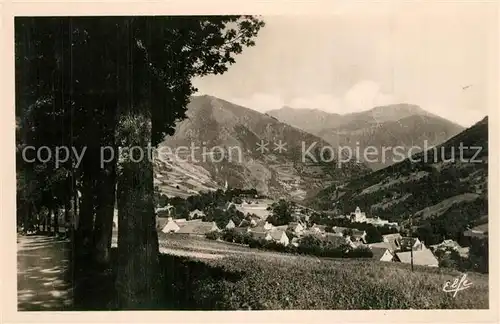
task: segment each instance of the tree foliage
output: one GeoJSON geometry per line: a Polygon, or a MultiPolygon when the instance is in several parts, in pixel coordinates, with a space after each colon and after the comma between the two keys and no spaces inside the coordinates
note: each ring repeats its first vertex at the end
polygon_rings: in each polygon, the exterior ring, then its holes
{"type": "Polygon", "coordinates": [[[267,221],[275,226],[278,226],[288,224],[294,220],[292,214],[295,208],[295,203],[287,201],[283,199],[279,200],[271,205],[272,214],[268,217],[267,221]]]}
{"type": "Polygon", "coordinates": [[[74,156],[67,160],[63,167],[72,172],[59,172],[53,162],[26,164],[24,160],[18,163],[21,201],[49,198],[46,203],[52,207],[61,199],[68,210],[70,197],[76,196],[76,188],[81,187],[82,195],[77,241],[85,243],[77,251],[87,250],[93,241],[97,252],[106,254],[110,246],[115,187],[118,180],[118,196],[119,224],[129,226],[133,235],[119,239],[119,250],[127,250],[119,265],[124,269],[141,269],[136,263],[144,257],[149,260],[142,266],[147,272],[137,273],[137,280],[130,273],[125,281],[119,271],[120,287],[128,287],[122,297],[123,307],[139,307],[151,301],[151,296],[140,295],[141,288],[135,282],[146,273],[144,285],[150,287],[155,276],[153,259],[157,258],[157,239],[154,232],[154,191],[151,174],[153,165],[144,162],[139,169],[131,165],[129,157],[117,154],[106,166],[101,164],[100,147],[114,148],[136,144],[143,148],[148,145],[155,146],[174,131],[175,122],[183,118],[191,95],[197,90],[191,84],[192,77],[224,73],[246,46],[253,46],[255,37],[264,23],[254,16],[162,16],[97,17],[61,17],[15,18],[16,52],[16,115],[19,119],[18,148],[26,145],[55,147],[61,145],[87,150],[81,165],[76,165],[74,156]],[[117,165],[118,156],[123,160],[117,165]]]}

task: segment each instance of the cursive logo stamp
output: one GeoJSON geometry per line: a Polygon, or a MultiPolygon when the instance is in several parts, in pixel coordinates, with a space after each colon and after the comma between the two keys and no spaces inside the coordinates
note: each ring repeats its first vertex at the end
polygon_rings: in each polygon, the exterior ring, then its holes
{"type": "Polygon", "coordinates": [[[444,286],[443,287],[443,291],[449,293],[453,293],[453,297],[455,297],[459,291],[465,290],[471,286],[472,286],[472,282],[467,281],[467,276],[468,275],[464,274],[460,277],[458,277],[453,280],[453,282],[449,281],[445,282],[444,286]]]}

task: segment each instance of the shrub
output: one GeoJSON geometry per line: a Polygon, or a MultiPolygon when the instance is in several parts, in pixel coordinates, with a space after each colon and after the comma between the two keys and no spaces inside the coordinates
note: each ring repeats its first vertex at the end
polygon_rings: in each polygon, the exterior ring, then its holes
{"type": "Polygon", "coordinates": [[[205,235],[207,239],[214,240],[216,240],[220,238],[220,233],[216,231],[211,231],[213,232],[210,232],[205,235]]]}
{"type": "Polygon", "coordinates": [[[237,234],[237,232],[233,229],[226,229],[222,231],[221,238],[226,241],[230,242],[234,242],[234,239],[237,234]]]}
{"type": "Polygon", "coordinates": [[[297,254],[298,252],[298,247],[295,246],[291,244],[290,244],[286,246],[286,250],[284,250],[288,253],[297,254]]]}
{"type": "Polygon", "coordinates": [[[235,243],[244,244],[245,244],[245,239],[246,241],[245,234],[238,232],[234,232],[233,234],[233,238],[235,243]]]}
{"type": "Polygon", "coordinates": [[[371,258],[373,257],[373,253],[372,252],[368,247],[361,246],[347,252],[347,257],[354,258],[371,258]]]}
{"type": "Polygon", "coordinates": [[[252,241],[251,241],[255,246],[257,248],[262,248],[266,245],[267,241],[263,239],[252,239],[252,241]]]}
{"type": "Polygon", "coordinates": [[[280,252],[286,252],[287,250],[287,249],[284,245],[277,242],[271,241],[267,241],[263,246],[264,249],[280,252]]]}
{"type": "Polygon", "coordinates": [[[353,250],[347,243],[339,246],[311,235],[306,236],[301,239],[298,247],[296,247],[291,244],[284,246],[283,244],[272,241],[267,241],[263,239],[254,239],[250,233],[243,233],[237,232],[233,229],[223,231],[217,236],[226,241],[242,244],[246,244],[251,248],[256,248],[279,252],[318,256],[319,257],[342,258],[372,258],[372,253],[370,249],[365,247],[361,247],[353,250]]]}
{"type": "Polygon", "coordinates": [[[246,244],[246,245],[250,244],[250,243],[253,239],[251,234],[247,232],[243,232],[245,233],[238,233],[239,240],[241,244],[246,244]]]}

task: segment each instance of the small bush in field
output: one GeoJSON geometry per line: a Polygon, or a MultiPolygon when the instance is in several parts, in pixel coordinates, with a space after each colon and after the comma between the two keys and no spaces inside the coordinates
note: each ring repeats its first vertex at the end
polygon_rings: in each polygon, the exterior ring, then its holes
{"type": "Polygon", "coordinates": [[[290,244],[286,246],[286,252],[294,254],[297,254],[298,252],[298,247],[295,246],[291,244],[290,244]]]}
{"type": "Polygon", "coordinates": [[[251,234],[249,233],[245,233],[241,235],[242,237],[242,243],[248,245],[252,240],[251,234]]]}
{"type": "Polygon", "coordinates": [[[263,248],[268,250],[280,252],[287,252],[287,247],[282,244],[272,241],[268,241],[264,243],[263,248]]]}
{"type": "Polygon", "coordinates": [[[246,242],[248,241],[247,236],[248,236],[245,232],[245,234],[239,232],[235,232],[234,235],[234,242],[236,243],[243,244],[247,244],[246,242]]]}
{"type": "Polygon", "coordinates": [[[216,240],[220,238],[220,233],[216,231],[211,231],[213,232],[210,232],[205,235],[207,239],[214,240],[216,240]]]}
{"type": "Polygon", "coordinates": [[[222,231],[221,237],[224,241],[233,242],[234,242],[235,237],[237,234],[237,232],[235,230],[231,229],[227,230],[222,231]]]}
{"type": "Polygon", "coordinates": [[[358,247],[349,251],[348,250],[347,256],[353,258],[372,258],[373,256],[373,254],[371,250],[367,247],[366,247],[360,246],[362,247],[358,247]]]}

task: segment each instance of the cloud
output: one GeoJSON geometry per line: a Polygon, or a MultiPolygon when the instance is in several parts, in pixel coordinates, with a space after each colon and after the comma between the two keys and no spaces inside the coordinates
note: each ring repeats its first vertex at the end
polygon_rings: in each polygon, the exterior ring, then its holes
{"type": "MultiPolygon", "coordinates": [[[[256,93],[248,97],[244,97],[222,98],[236,104],[262,112],[281,108],[286,105],[294,108],[305,109],[318,109],[326,112],[333,113],[344,114],[368,110],[377,106],[381,106],[406,102],[400,99],[394,94],[383,91],[377,82],[370,80],[364,80],[355,84],[342,94],[340,96],[324,93],[315,94],[307,96],[294,97],[289,100],[285,100],[282,96],[274,93],[256,93]]],[[[415,102],[411,101],[407,103],[416,104],[426,110],[444,118],[464,126],[470,126],[484,117],[486,113],[480,110],[470,109],[460,109],[460,114],[457,114],[453,109],[449,109],[448,105],[429,101],[415,102]]],[[[466,98],[464,96],[457,98],[456,106],[462,105],[466,98]]]]}
{"type": "Polygon", "coordinates": [[[195,78],[193,82],[201,91],[224,99],[240,98],[239,103],[259,111],[279,108],[284,104],[292,106],[316,108],[331,112],[345,113],[369,109],[375,106],[398,102],[416,104],[431,112],[427,104],[440,105],[448,116],[465,121],[470,109],[486,112],[495,107],[486,99],[496,93],[496,73],[498,28],[498,16],[495,4],[486,2],[404,3],[390,1],[387,5],[347,2],[340,7],[337,15],[265,16],[266,26],[259,33],[254,47],[245,49],[226,73],[195,78]],[[475,85],[463,92],[462,87],[469,84],[475,85]]]}
{"type": "Polygon", "coordinates": [[[228,98],[227,100],[234,103],[257,111],[262,112],[268,111],[274,109],[278,109],[284,106],[284,101],[280,96],[272,94],[262,93],[254,93],[251,97],[243,98],[228,98]]]}
{"type": "Polygon", "coordinates": [[[339,97],[329,94],[321,93],[307,96],[295,97],[287,101],[279,95],[270,93],[256,93],[248,97],[240,97],[226,98],[230,102],[262,112],[280,108],[286,105],[295,108],[310,108],[322,110],[331,113],[337,113],[342,114],[366,110],[378,106],[398,103],[394,95],[382,92],[380,87],[375,81],[365,80],[355,84],[343,95],[339,97]]]}
{"type": "Polygon", "coordinates": [[[367,110],[377,106],[399,103],[394,95],[382,91],[380,86],[376,82],[369,80],[365,80],[357,83],[346,91],[345,94],[338,97],[328,94],[320,94],[294,98],[286,104],[295,108],[312,108],[321,110],[332,113],[337,113],[342,114],[367,110]]]}
{"type": "Polygon", "coordinates": [[[397,103],[395,96],[387,93],[382,92],[380,86],[374,81],[365,80],[355,84],[352,88],[348,90],[344,97],[344,101],[349,112],[362,111],[370,109],[374,107],[379,106],[387,105],[397,103]]]}
{"type": "Polygon", "coordinates": [[[298,108],[313,108],[325,111],[331,113],[337,113],[341,112],[342,108],[342,102],[339,98],[335,98],[334,96],[326,94],[319,94],[313,96],[296,98],[292,99],[287,105],[291,107],[298,108]]]}

